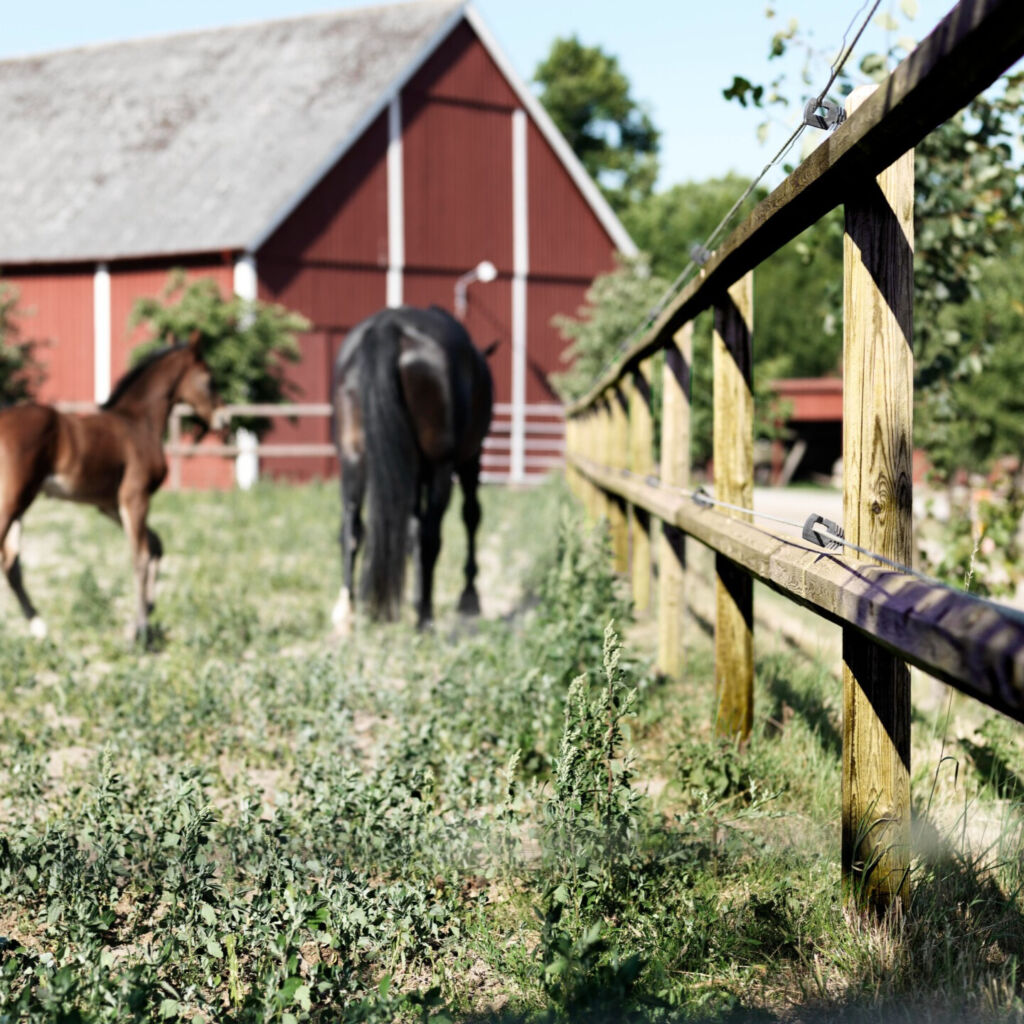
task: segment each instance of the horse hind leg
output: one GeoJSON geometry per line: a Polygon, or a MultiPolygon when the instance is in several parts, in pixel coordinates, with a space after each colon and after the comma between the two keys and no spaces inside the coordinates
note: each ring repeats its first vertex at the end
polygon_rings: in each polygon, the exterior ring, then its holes
{"type": "Polygon", "coordinates": [[[465,586],[458,603],[459,614],[475,616],[480,614],[481,609],[479,597],[475,585],[478,568],[476,558],[476,535],[481,518],[481,508],[478,497],[479,465],[475,464],[459,472],[459,479],[463,493],[462,516],[467,536],[467,554],[464,568],[465,578],[465,586]]]}
{"type": "Polygon", "coordinates": [[[18,601],[23,613],[28,620],[31,635],[38,639],[44,639],[47,635],[48,630],[45,622],[39,615],[28,595],[23,582],[20,559],[21,520],[16,518],[8,518],[2,533],[2,562],[5,575],[18,601]]]}
{"type": "Polygon", "coordinates": [[[420,523],[419,552],[419,580],[417,601],[418,629],[424,629],[430,626],[433,620],[432,596],[434,572],[440,549],[440,531],[442,519],[450,499],[452,483],[452,471],[450,463],[443,463],[433,469],[426,483],[426,500],[420,523]]]}
{"type": "Polygon", "coordinates": [[[331,614],[332,624],[337,635],[346,636],[351,633],[354,617],[354,565],[363,537],[362,504],[366,486],[365,463],[363,459],[343,459],[341,469],[342,515],[340,538],[342,569],[342,585],[331,614]]]}

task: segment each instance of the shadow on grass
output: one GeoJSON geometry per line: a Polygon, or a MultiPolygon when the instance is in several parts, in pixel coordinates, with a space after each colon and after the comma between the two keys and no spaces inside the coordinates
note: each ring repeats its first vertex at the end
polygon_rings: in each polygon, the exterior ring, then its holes
{"type": "Polygon", "coordinates": [[[1015,770],[1016,766],[1011,764],[1005,752],[987,743],[977,743],[965,738],[960,738],[960,745],[968,755],[980,776],[999,798],[1017,803],[1024,803],[1024,778],[1015,770]]]}
{"type": "Polygon", "coordinates": [[[834,712],[818,693],[794,684],[791,672],[785,658],[771,657],[759,662],[760,681],[773,700],[767,717],[774,722],[784,722],[788,716],[785,708],[790,708],[806,721],[825,753],[838,760],[842,751],[842,735],[835,723],[834,712]]]}

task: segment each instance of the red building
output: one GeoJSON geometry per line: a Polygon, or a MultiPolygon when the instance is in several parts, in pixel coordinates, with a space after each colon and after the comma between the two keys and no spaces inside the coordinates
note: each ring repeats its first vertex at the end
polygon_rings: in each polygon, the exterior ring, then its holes
{"type": "MultiPolygon", "coordinates": [[[[0,163],[0,277],[20,289],[25,335],[46,339],[46,400],[103,400],[139,338],[126,324],[134,300],[159,293],[172,267],[215,279],[224,290],[281,303],[306,315],[314,326],[302,340],[303,361],[291,372],[305,402],[326,402],[332,358],[349,327],[384,305],[436,303],[451,308],[457,280],[485,259],[497,267],[496,281],[470,285],[465,321],[479,345],[503,341],[492,361],[499,413],[487,457],[491,476],[526,480],[551,461],[553,404],[544,376],[560,366],[561,341],[549,322],[555,313],[575,313],[593,276],[612,267],[614,250],[634,251],[629,237],[526,85],[519,79],[471,5],[453,0],[422,1],[86,48],[0,62],[0,107],[5,113],[3,159],[0,163]]],[[[278,425],[268,441],[328,441],[327,420],[306,419],[278,425]]],[[[333,473],[332,460],[317,458],[274,463],[265,468],[301,475],[333,473]]]]}

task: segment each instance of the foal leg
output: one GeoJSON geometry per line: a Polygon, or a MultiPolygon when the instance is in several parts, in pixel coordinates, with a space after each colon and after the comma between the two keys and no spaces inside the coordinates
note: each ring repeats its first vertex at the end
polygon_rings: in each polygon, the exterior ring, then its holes
{"type": "Polygon", "coordinates": [[[32,636],[41,640],[47,636],[47,627],[44,620],[39,616],[28,595],[23,582],[20,561],[20,548],[21,520],[6,517],[2,531],[2,562],[5,575],[18,601],[23,613],[29,622],[29,628],[32,636]]]}
{"type": "Polygon", "coordinates": [[[146,527],[146,541],[149,554],[149,558],[144,595],[148,612],[152,614],[155,604],[156,588],[160,564],[164,551],[160,538],[153,529],[146,527]]]}
{"type": "Polygon", "coordinates": [[[361,511],[366,485],[365,463],[363,459],[347,459],[342,459],[341,471],[342,518],[340,539],[343,583],[331,615],[335,631],[340,636],[346,636],[351,632],[353,619],[354,571],[355,560],[363,538],[363,526],[361,511]]]}
{"type": "Polygon", "coordinates": [[[481,516],[481,509],[478,497],[478,489],[480,468],[478,462],[459,470],[459,478],[463,494],[462,516],[467,536],[467,554],[464,568],[465,578],[465,586],[458,603],[458,611],[465,615],[480,615],[480,603],[475,584],[478,569],[475,553],[475,539],[481,516]]]}
{"type": "MultiPolygon", "coordinates": [[[[118,509],[119,519],[126,533],[131,554],[136,586],[136,611],[133,629],[134,639],[145,645],[148,639],[148,585],[150,581],[152,554],[146,520],[149,502],[147,494],[134,493],[120,498],[118,509]]],[[[160,541],[152,534],[158,547],[160,541]]],[[[155,583],[155,568],[152,574],[155,583]]]]}
{"type": "Polygon", "coordinates": [[[420,523],[419,550],[419,592],[417,596],[418,628],[422,629],[427,627],[433,622],[432,596],[433,578],[436,561],[440,550],[440,533],[441,521],[450,499],[452,484],[452,466],[446,463],[434,469],[433,473],[428,474],[425,484],[425,501],[420,523]]]}

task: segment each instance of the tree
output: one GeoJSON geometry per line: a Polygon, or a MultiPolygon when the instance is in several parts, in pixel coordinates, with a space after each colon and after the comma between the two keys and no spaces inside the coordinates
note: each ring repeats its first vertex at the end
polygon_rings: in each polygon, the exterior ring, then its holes
{"type": "Polygon", "coordinates": [[[44,379],[44,369],[36,358],[37,340],[22,338],[17,323],[19,294],[16,288],[4,282],[0,282],[0,407],[33,398],[44,379]]]}
{"type": "MultiPolygon", "coordinates": [[[[283,376],[283,361],[297,362],[301,356],[295,334],[310,328],[305,318],[280,306],[233,296],[225,299],[213,279],[201,279],[188,283],[182,270],[172,272],[160,297],[137,299],[129,318],[129,326],[146,324],[154,336],[133,351],[133,361],[137,361],[169,340],[188,338],[198,331],[203,341],[204,357],[210,368],[214,387],[227,404],[277,403],[286,399],[292,389],[283,376]]],[[[235,424],[262,433],[271,425],[266,418],[235,419],[235,424]]]]}
{"type": "Polygon", "coordinates": [[[644,109],[632,97],[629,81],[620,68],[617,58],[604,52],[603,48],[583,45],[575,35],[567,39],[556,38],[546,59],[537,66],[533,80],[541,86],[540,100],[588,172],[597,182],[615,210],[620,212],[651,195],[658,170],[659,132],[644,109]]]}

